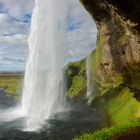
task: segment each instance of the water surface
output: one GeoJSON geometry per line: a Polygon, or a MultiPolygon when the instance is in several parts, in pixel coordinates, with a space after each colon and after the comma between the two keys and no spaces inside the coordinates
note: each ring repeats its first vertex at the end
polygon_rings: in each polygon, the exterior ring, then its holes
{"type": "MultiPolygon", "coordinates": [[[[93,131],[99,128],[103,125],[103,121],[104,121],[101,113],[94,108],[94,109],[91,108],[81,103],[76,103],[70,100],[72,109],[67,110],[64,112],[60,112],[50,117],[43,126],[41,130],[36,132],[30,132],[24,131],[24,125],[25,121],[24,118],[21,118],[6,122],[4,122],[0,121],[0,140],[70,140],[75,136],[85,132],[93,131]]],[[[8,95],[4,91],[0,90],[0,106],[1,110],[4,109],[8,108],[17,104],[13,97],[8,95]]]]}

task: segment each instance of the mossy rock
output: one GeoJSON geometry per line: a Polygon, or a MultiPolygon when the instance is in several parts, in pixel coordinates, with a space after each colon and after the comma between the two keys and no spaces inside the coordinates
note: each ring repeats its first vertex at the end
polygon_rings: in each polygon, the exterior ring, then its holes
{"type": "Polygon", "coordinates": [[[76,62],[71,63],[68,65],[68,69],[66,73],[67,73],[68,79],[68,85],[67,94],[69,97],[73,97],[82,96],[83,93],[86,92],[86,61],[84,58],[83,60],[76,62]]]}

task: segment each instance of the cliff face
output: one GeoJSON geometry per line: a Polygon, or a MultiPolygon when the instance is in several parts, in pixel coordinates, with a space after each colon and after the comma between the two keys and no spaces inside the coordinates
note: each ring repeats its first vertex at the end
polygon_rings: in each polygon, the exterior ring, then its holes
{"type": "Polygon", "coordinates": [[[117,0],[82,0],[82,2],[87,10],[90,12],[96,22],[98,31],[97,50],[96,48],[95,56],[94,56],[96,60],[93,64],[93,70],[97,79],[103,81],[101,82],[110,83],[115,85],[117,84],[121,84],[129,86],[131,89],[136,90],[140,90],[140,33],[140,12],[139,14],[140,8],[140,1],[132,0],[125,0],[121,1],[117,0]]]}
{"type": "MultiPolygon", "coordinates": [[[[140,1],[136,0],[81,0],[84,6],[91,15],[95,21],[98,30],[97,43],[96,49],[91,55],[91,59],[92,63],[90,73],[93,84],[93,88],[92,95],[87,99],[91,100],[92,96],[96,95],[92,103],[100,106],[104,107],[111,121],[117,123],[123,120],[128,120],[140,117],[140,55],[140,5],[140,1]]],[[[86,79],[85,68],[82,64],[84,60],[78,63],[77,61],[78,65],[70,64],[69,68],[73,68],[69,75],[71,84],[69,86],[68,93],[72,95],[72,91],[74,91],[74,97],[78,97],[86,93],[86,79]],[[82,78],[84,84],[77,85],[78,82],[74,82],[77,77],[74,73],[78,68],[80,78],[82,78]]]]}
{"type": "MultiPolygon", "coordinates": [[[[93,52],[92,57],[91,75],[93,78],[96,84],[94,84],[94,94],[96,93],[99,103],[103,97],[104,101],[103,106],[106,106],[106,108],[108,115],[113,122],[117,123],[123,120],[128,120],[133,119],[140,116],[140,105],[139,101],[140,93],[140,12],[139,14],[140,8],[140,1],[134,0],[122,0],[124,1],[116,0],[81,0],[86,9],[90,12],[96,23],[98,31],[97,44],[95,52],[93,52]]],[[[96,103],[96,98],[93,102],[96,103]]]]}

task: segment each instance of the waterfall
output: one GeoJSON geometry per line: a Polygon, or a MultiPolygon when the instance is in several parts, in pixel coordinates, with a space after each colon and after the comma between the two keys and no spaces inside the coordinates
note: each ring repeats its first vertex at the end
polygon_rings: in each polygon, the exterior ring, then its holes
{"type": "Polygon", "coordinates": [[[22,100],[22,113],[26,118],[26,124],[25,128],[28,130],[34,130],[39,129],[44,122],[49,116],[55,112],[63,110],[65,105],[65,97],[64,93],[65,89],[64,78],[64,66],[65,50],[67,43],[66,30],[67,20],[67,0],[35,0],[35,7],[33,11],[31,26],[31,31],[29,39],[29,54],[26,68],[25,77],[24,88],[22,100]]]}
{"type": "Polygon", "coordinates": [[[86,68],[87,82],[87,94],[88,102],[90,105],[91,101],[93,101],[95,95],[93,87],[94,87],[92,71],[92,53],[88,55],[86,59],[86,68]]]}

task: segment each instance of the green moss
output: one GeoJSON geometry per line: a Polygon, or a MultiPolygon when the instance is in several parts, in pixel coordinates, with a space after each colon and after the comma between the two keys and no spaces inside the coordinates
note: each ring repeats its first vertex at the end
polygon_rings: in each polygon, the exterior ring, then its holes
{"type": "Polygon", "coordinates": [[[92,61],[93,59],[92,63],[93,62],[92,64],[94,73],[95,71],[96,73],[96,69],[97,70],[99,65],[101,61],[102,53],[102,44],[103,42],[102,37],[99,33],[97,41],[97,45],[96,49],[93,53],[92,56],[92,61]]]}
{"type": "Polygon", "coordinates": [[[85,62],[86,64],[85,59],[82,60],[77,62],[75,62],[70,64],[70,66],[79,68],[79,74],[83,74],[85,72],[86,68],[85,64],[86,66],[85,62]]]}
{"type": "Polygon", "coordinates": [[[77,62],[71,63],[70,63],[68,67],[67,73],[69,81],[69,87],[67,91],[68,96],[73,97],[75,97],[81,95],[84,91],[85,93],[86,85],[86,78],[85,74],[86,72],[85,59],[77,62]]]}
{"type": "Polygon", "coordinates": [[[108,114],[110,118],[111,122],[117,124],[122,123],[122,121],[127,121],[140,117],[140,104],[133,96],[135,95],[128,89],[130,88],[125,88],[119,93],[117,93],[117,94],[114,98],[109,101],[108,102],[107,108],[108,110],[108,114]]]}
{"type": "Polygon", "coordinates": [[[102,108],[106,109],[107,111],[108,116],[111,123],[111,126],[107,128],[104,128],[95,132],[91,133],[86,133],[78,137],[74,138],[74,140],[107,140],[112,137],[117,135],[117,136],[122,134],[126,132],[130,129],[140,125],[140,103],[134,98],[134,94],[130,89],[126,87],[124,88],[119,86],[119,87],[109,90],[106,94],[101,97],[105,96],[107,101],[102,104],[102,108]]]}
{"type": "Polygon", "coordinates": [[[110,77],[109,81],[104,82],[102,81],[96,80],[96,81],[99,85],[98,89],[99,89],[101,95],[102,95],[113,89],[118,87],[122,84],[124,79],[123,78],[121,74],[116,74],[118,73],[114,74],[114,76],[110,77]]]}
{"type": "Polygon", "coordinates": [[[83,93],[84,89],[85,91],[85,86],[86,82],[84,78],[82,77],[84,76],[78,75],[74,77],[72,81],[72,85],[69,90],[68,93],[69,96],[72,97],[76,96],[82,93],[83,93]]]}
{"type": "Polygon", "coordinates": [[[91,133],[87,133],[73,139],[74,140],[107,140],[112,137],[115,136],[121,135],[122,134],[133,128],[134,128],[140,125],[140,118],[137,119],[132,121],[124,122],[118,125],[113,126],[109,128],[104,128],[98,131],[91,133]]]}
{"type": "Polygon", "coordinates": [[[69,77],[72,73],[72,70],[68,70],[67,73],[69,77]]]}
{"type": "Polygon", "coordinates": [[[128,77],[126,83],[129,87],[140,91],[140,74],[139,70],[140,68],[140,64],[133,66],[130,68],[129,69],[127,73],[126,72],[126,77],[128,77]],[[129,76],[130,77],[127,76],[128,74],[129,76]]]}
{"type": "Polygon", "coordinates": [[[123,34],[119,36],[118,37],[116,40],[117,43],[121,44],[125,44],[126,42],[127,35],[125,34],[123,34]]]}

